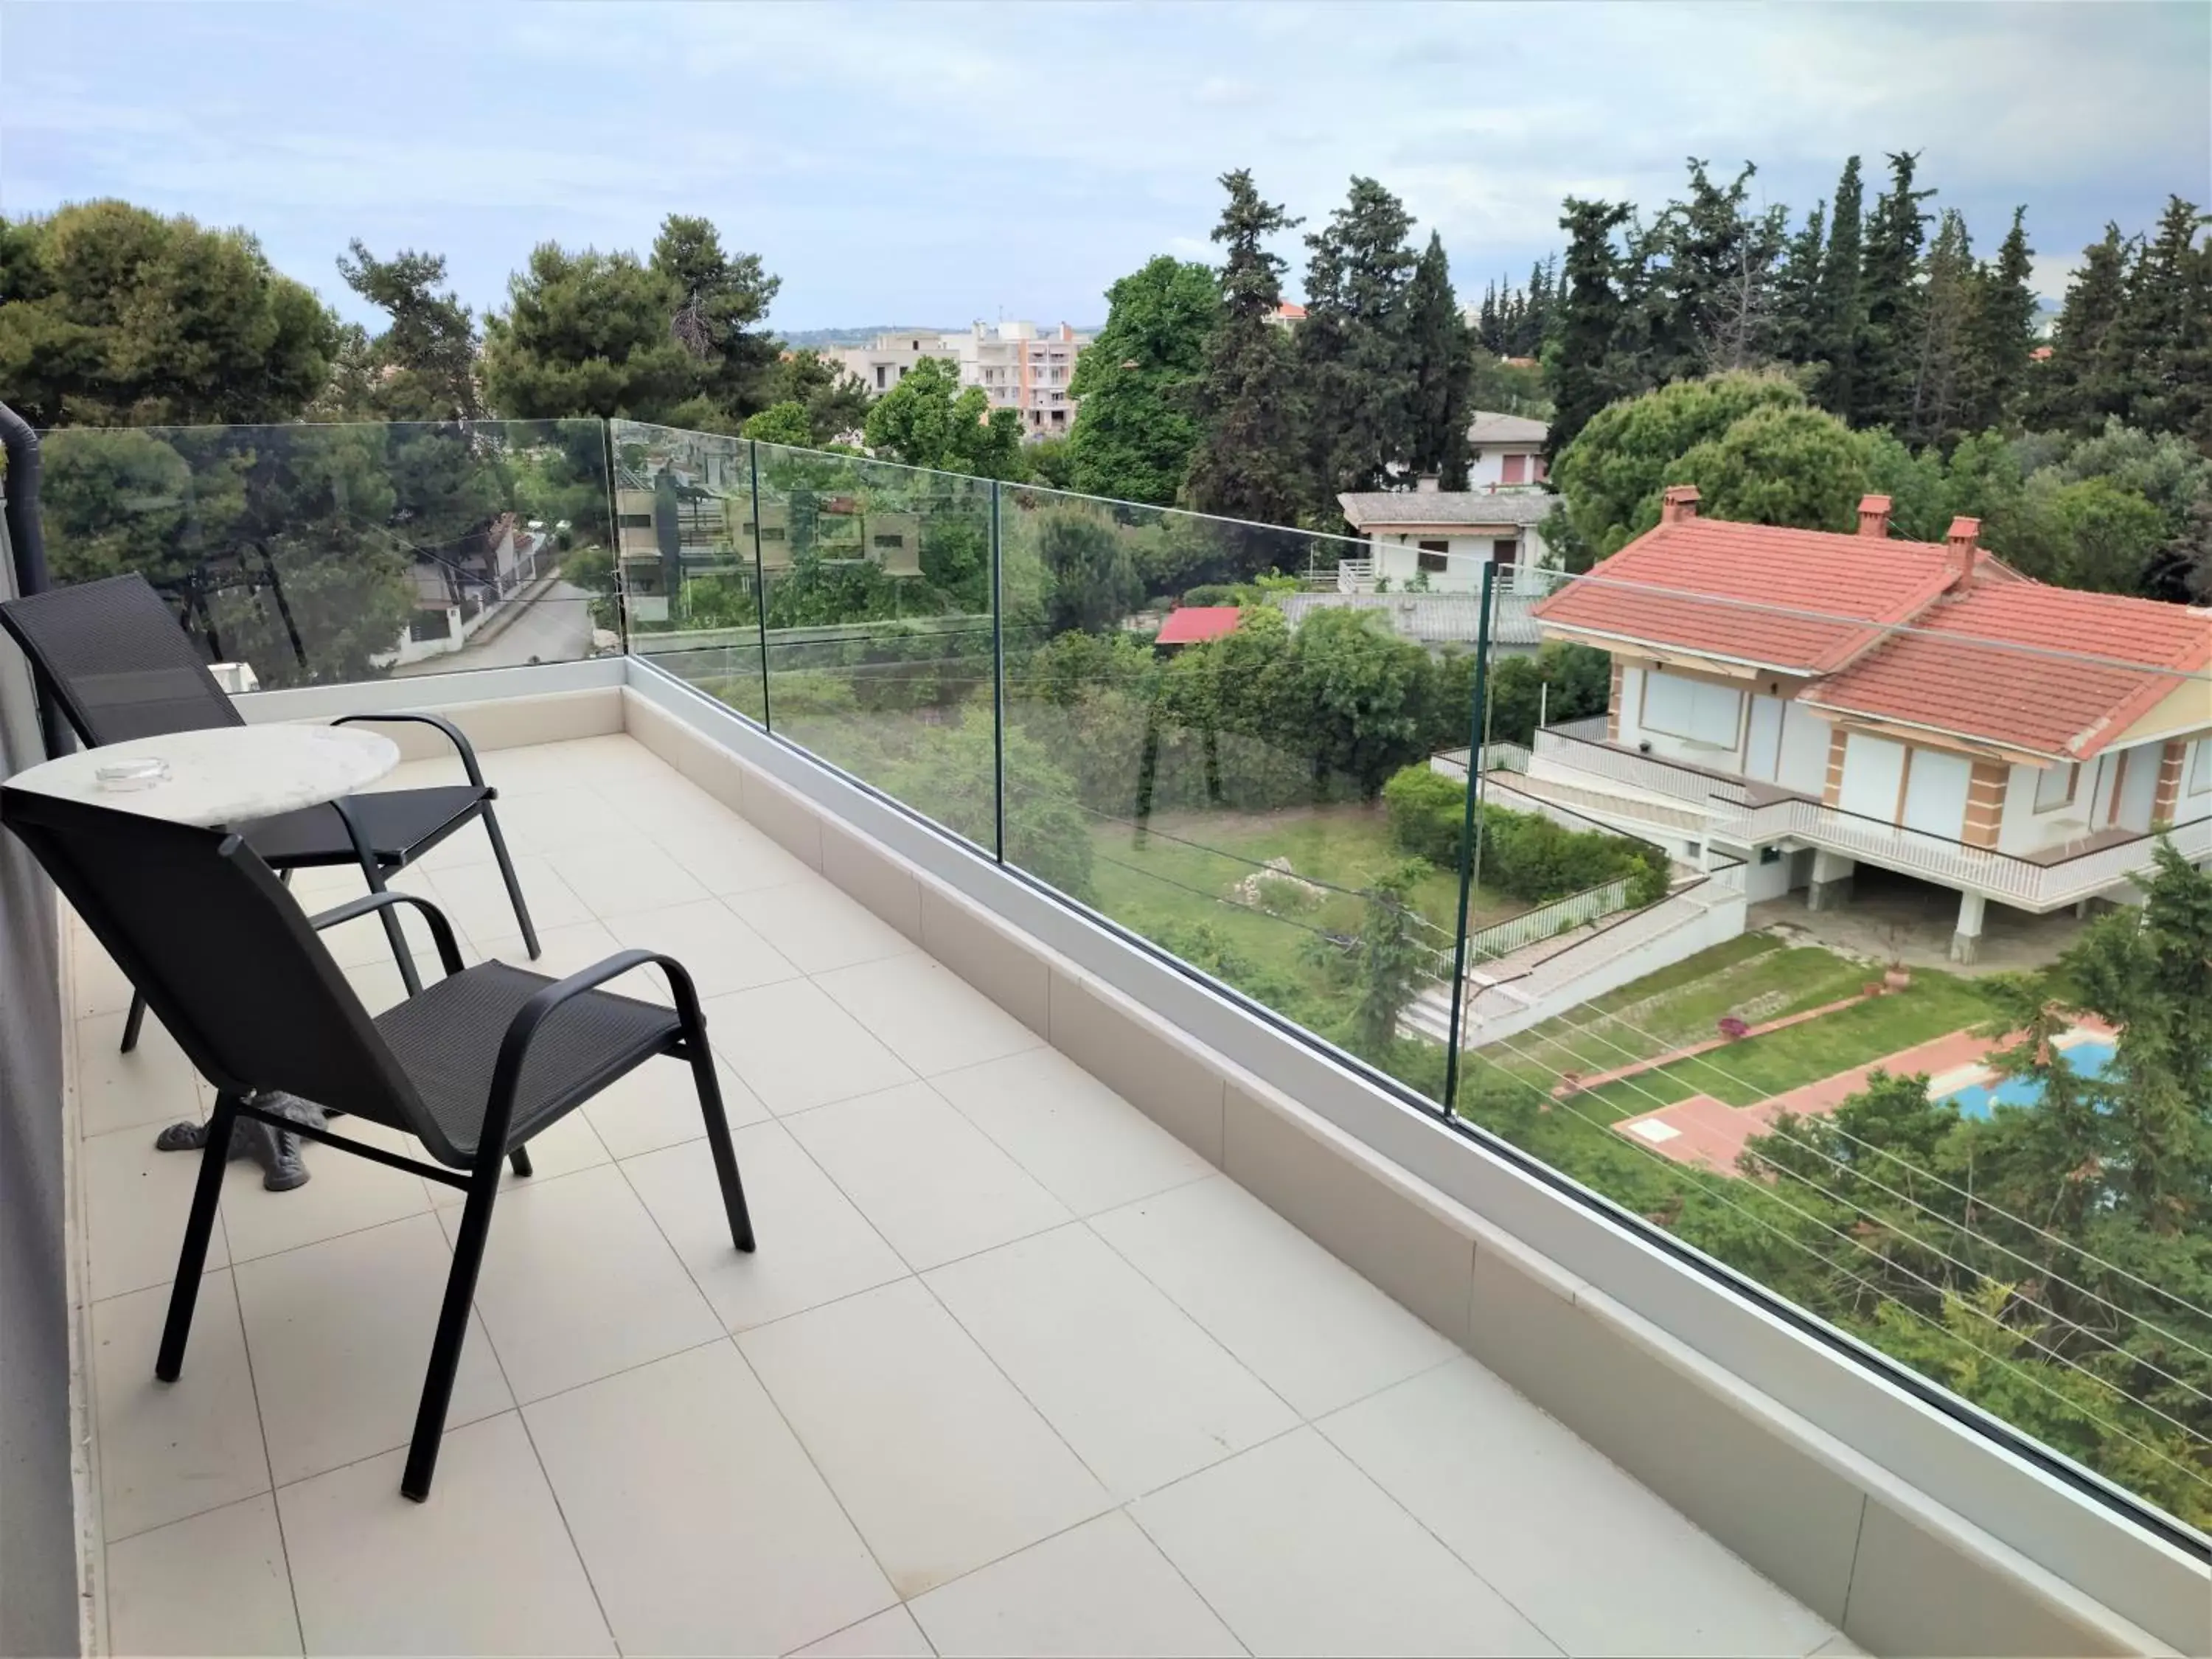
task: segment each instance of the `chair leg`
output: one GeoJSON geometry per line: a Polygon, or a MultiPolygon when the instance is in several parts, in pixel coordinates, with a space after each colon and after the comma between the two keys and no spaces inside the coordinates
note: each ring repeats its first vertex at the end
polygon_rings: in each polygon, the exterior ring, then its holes
{"type": "Polygon", "coordinates": [[[492,805],[488,802],[483,807],[482,818],[520,926],[529,958],[535,961],[541,954],[539,941],[492,805]]]}
{"type": "Polygon", "coordinates": [[[401,1485],[402,1495],[418,1503],[427,1499],[430,1490],[459,1359],[467,1334],[470,1314],[497,1193],[501,1159],[487,1149],[471,1177],[468,1198],[454,1246],[453,1257],[401,1485]]]}
{"type": "Polygon", "coordinates": [[[139,1040],[146,1012],[146,1005],[143,995],[135,988],[120,1045],[120,1052],[127,1054],[134,1050],[139,1040]]]}
{"type": "MultiPolygon", "coordinates": [[[[392,907],[386,907],[378,915],[395,958],[408,997],[420,994],[421,981],[400,918],[392,907]]],[[[380,893],[388,890],[380,867],[372,860],[363,864],[364,873],[370,892],[380,893]]]]}
{"type": "Polygon", "coordinates": [[[157,1379],[174,1382],[180,1371],[209,1243],[218,1208],[236,1110],[234,1097],[220,1094],[207,1127],[193,1197],[155,1366],[157,1379]]]}
{"type": "Polygon", "coordinates": [[[525,1178],[532,1176],[534,1170],[526,1146],[517,1146],[508,1154],[508,1162],[515,1176],[525,1178]]]}
{"type": "Polygon", "coordinates": [[[702,1030],[688,1030],[684,1038],[734,1247],[741,1252],[752,1252],[757,1245],[726,1117],[714,1065],[702,1030]]]}

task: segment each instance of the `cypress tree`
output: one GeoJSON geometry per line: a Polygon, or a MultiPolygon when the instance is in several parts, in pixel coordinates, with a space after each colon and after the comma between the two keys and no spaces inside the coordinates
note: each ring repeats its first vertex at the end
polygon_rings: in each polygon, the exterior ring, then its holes
{"type": "Polygon", "coordinates": [[[1862,362],[1863,391],[1850,417],[1856,425],[1886,424],[1900,433],[1911,425],[1917,384],[1923,296],[1918,283],[1927,218],[1918,205],[1934,191],[1912,189],[1917,153],[1902,152],[1889,155],[1892,179],[1867,222],[1859,285],[1864,309],[1862,362]]]}
{"type": "Polygon", "coordinates": [[[1307,318],[1297,331],[1297,345],[1307,414],[1308,501],[1317,520],[1334,520],[1338,492],[1376,489],[1383,483],[1388,465],[1407,460],[1413,450],[1413,364],[1407,331],[1406,297],[1417,259],[1406,241],[1412,222],[1399,200],[1372,179],[1354,177],[1346,202],[1319,232],[1308,235],[1307,318]]]}
{"type": "Polygon", "coordinates": [[[2007,422],[2018,408],[2035,342],[2036,297],[2029,285],[2033,250],[2027,244],[2023,206],[2015,209],[2011,226],[1994,262],[1981,266],[1975,281],[1962,422],[1969,430],[1985,430],[2007,422]]]}
{"type": "Polygon", "coordinates": [[[1298,497],[1295,453],[1300,426],[1295,359],[1286,331],[1269,319],[1281,302],[1281,278],[1286,263],[1265,246],[1267,238],[1301,222],[1258,194],[1249,170],[1237,169],[1220,178],[1229,199],[1211,237],[1226,250],[1218,277],[1221,312],[1206,344],[1204,371],[1193,396],[1203,435],[1192,459],[1188,487],[1192,503],[1200,510],[1263,523],[1288,524],[1295,520],[1298,497]]]}
{"type": "Polygon", "coordinates": [[[1814,362],[1820,330],[1820,299],[1826,234],[1826,200],[1815,204],[1800,230],[1786,244],[1777,279],[1773,343],[1776,355],[1787,362],[1814,362]]]}
{"type": "Polygon", "coordinates": [[[1450,283],[1447,259],[1438,235],[1433,232],[1409,284],[1406,304],[1407,333],[1413,357],[1413,446],[1409,459],[1416,473],[1437,475],[1444,489],[1466,488],[1468,452],[1467,433],[1474,366],[1472,343],[1450,283]]]}
{"type": "Polygon", "coordinates": [[[2133,246],[2115,224],[2108,223],[2105,237],[2084,249],[2083,263],[2070,283],[2053,331],[2053,356],[2040,368],[2032,404],[2040,422],[2083,433],[2099,428],[2106,417],[2124,407],[2126,393],[2116,354],[2115,330],[2127,294],[2133,246]]]}
{"type": "Polygon", "coordinates": [[[1623,256],[1613,242],[1613,233],[1630,219],[1631,205],[1568,198],[1560,225],[1570,235],[1564,263],[1556,336],[1546,349],[1546,377],[1556,408],[1547,447],[1553,460],[1595,414],[1618,396],[1621,389],[1610,361],[1619,342],[1624,319],[1623,256]]]}
{"type": "Polygon", "coordinates": [[[1961,434],[1973,373],[1970,360],[1977,297],[1977,276],[1964,218],[1955,209],[1944,211],[1926,263],[1925,283],[1917,306],[1919,326],[1906,436],[1914,445],[1934,443],[1948,447],[1961,434]]]}
{"type": "Polygon", "coordinates": [[[2112,355],[2125,380],[2125,396],[2118,412],[2127,422],[2154,432],[2197,433],[2204,426],[2209,395],[2204,378],[2212,371],[2212,291],[2208,291],[2207,254],[2195,241],[2206,221],[2195,204],[2173,195],[2132,269],[2112,332],[2112,355]]]}
{"type": "Polygon", "coordinates": [[[1855,155],[1847,160],[1834,194],[1827,249],[1822,265],[1814,308],[1815,326],[1808,347],[1810,357],[1826,366],[1817,383],[1814,396],[1822,405],[1849,422],[1854,420],[1862,395],[1860,359],[1863,313],[1860,289],[1863,234],[1861,160],[1855,155]]]}

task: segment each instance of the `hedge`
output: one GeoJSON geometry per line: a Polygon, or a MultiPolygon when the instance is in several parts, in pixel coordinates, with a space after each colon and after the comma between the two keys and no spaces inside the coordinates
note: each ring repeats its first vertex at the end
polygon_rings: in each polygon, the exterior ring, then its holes
{"type": "MultiPolygon", "coordinates": [[[[1535,904],[1559,898],[1625,877],[1632,878],[1631,902],[1640,907],[1664,896],[1671,882],[1670,864],[1662,849],[1647,842],[1605,831],[1572,831],[1546,816],[1484,805],[1482,811],[1483,884],[1535,904]]],[[[1408,766],[1392,777],[1382,792],[1394,841],[1401,850],[1444,867],[1456,867],[1465,810],[1465,784],[1423,766],[1408,766]]]]}

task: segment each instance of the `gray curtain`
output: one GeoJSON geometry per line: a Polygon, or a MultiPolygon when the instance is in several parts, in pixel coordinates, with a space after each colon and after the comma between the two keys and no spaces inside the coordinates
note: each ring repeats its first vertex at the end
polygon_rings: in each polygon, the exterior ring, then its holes
{"type": "MultiPolygon", "coordinates": [[[[63,1024],[58,996],[56,897],[42,873],[12,836],[0,830],[0,1656],[51,1656],[78,1652],[76,1567],[69,1413],[69,1316],[64,1264],[61,1060],[63,1024]]],[[[42,759],[27,670],[13,645],[0,635],[0,777],[42,759]]],[[[15,567],[0,529],[0,598],[13,596],[15,567]]]]}

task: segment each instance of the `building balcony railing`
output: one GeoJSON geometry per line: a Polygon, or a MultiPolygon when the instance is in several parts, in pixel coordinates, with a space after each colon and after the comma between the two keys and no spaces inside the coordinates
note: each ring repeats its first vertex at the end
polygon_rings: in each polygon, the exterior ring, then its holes
{"type": "MultiPolygon", "coordinates": [[[[626,1257],[653,1260],[665,1299],[604,1309],[608,1333],[661,1317],[684,1340],[591,1378],[511,1386],[530,1429],[459,1427],[534,1492],[556,1541],[564,1486],[614,1492],[647,1440],[663,1480],[685,1466],[654,1416],[690,1412],[702,1468],[742,1468],[690,1367],[768,1394],[755,1415],[788,1455],[777,1486],[832,1486],[808,1525],[900,1532],[882,1599],[859,1543],[852,1624],[922,1603],[942,1580],[922,1492],[947,1469],[928,1413],[975,1389],[1144,1461],[1156,1422],[1119,1410],[1123,1340],[1052,1297],[1160,1295],[1146,1328],[1164,1346],[1189,1322],[1272,1389],[1236,1397],[1278,1413],[1285,1468],[1243,1479],[1218,1439],[1198,1473],[1088,1469],[1044,1428],[957,1495],[988,1507],[1050,1462],[1037,1531],[943,1540],[971,1585],[1026,1548],[1052,1584],[1090,1583],[1088,1528],[1196,1555],[1254,1535],[1270,1491],[1328,1494],[1284,1513],[1328,1514],[1394,1446],[1411,1460],[1382,1484],[1431,1526],[1389,1554],[1453,1573],[1464,1492],[1492,1478],[1494,1453],[1428,1428],[1505,1378],[1830,1622],[1900,1650],[2116,1650],[2135,1625],[2185,1650],[2212,1647],[2212,1549],[2132,1458],[2089,1437],[2053,1448],[1996,1391],[1965,1397],[1952,1349],[1891,1340],[1874,1304],[1941,1321],[1949,1299],[1888,1276],[1871,1296],[1817,1170],[1771,1183],[1662,1158],[1553,1085],[1620,1064],[1658,961],[1564,1004],[1572,1012],[1463,1056],[1465,981],[1454,985],[1442,1042],[1404,1036],[1389,1000],[1407,942],[1487,955],[1620,902],[1619,884],[1505,886],[1500,860],[1556,856],[1578,810],[1539,795],[1547,762],[1777,837],[1845,833],[1814,805],[1605,743],[1601,721],[1553,726],[1484,759],[1535,775],[1480,849],[1391,819],[1380,786],[1468,732],[1467,659],[1428,657],[1370,622],[1257,626],[1171,658],[1150,648],[1144,618],[1197,585],[1372,560],[1366,543],[668,428],[579,422],[51,434],[47,556],[58,584],[142,568],[211,659],[250,664],[265,688],[254,720],[435,706],[474,723],[525,869],[568,933],[646,942],[678,925],[725,982],[709,1009],[719,1048],[757,1097],[763,1274],[734,1277],[684,1231],[694,1147],[595,1123],[514,1202],[578,1212],[532,1244],[563,1250],[620,1212],[626,1257]],[[400,682],[376,665],[410,623],[417,541],[465,532],[492,505],[567,526],[556,580],[519,592],[498,634],[400,682]],[[649,519],[683,486],[729,496],[735,559],[708,572],[669,557],[653,616],[625,603],[609,476],[616,465],[653,483],[649,519]],[[823,556],[825,523],[855,508],[918,523],[919,576],[823,556]],[[896,1413],[897,1435],[848,1433],[836,1401],[896,1413]],[[975,1214],[947,1218],[916,1195],[940,1178],[975,1214]],[[339,471],[389,478],[393,499],[325,487],[339,471]],[[1776,1237],[1824,1269],[1784,1277],[1776,1237]],[[1240,1182],[1310,1237],[1250,1212],[1240,1182]],[[1114,1095],[1177,1139],[1133,1133],[1114,1095]],[[1036,1251],[988,1280],[996,1249],[1036,1251]]],[[[639,1547],[580,1535],[566,1606],[637,1618],[632,1650],[710,1639],[651,1618],[684,1528],[636,1486],[639,1547]]],[[[1303,1585],[1283,1558],[1223,1583],[1276,1586],[1222,1613],[1253,1650],[1425,1641],[1430,1629],[1327,1622],[1359,1599],[1303,1585]],[[1261,1616],[1284,1599],[1318,1611],[1302,1630],[1261,1616]]],[[[235,1503],[270,1543],[377,1488],[373,1443],[290,1483],[249,1426],[235,1503]]],[[[1631,1528],[1602,1506],[1559,1532],[1559,1552],[1602,1540],[1608,1607],[1666,1599],[1616,1593],[1683,1525],[1631,1528]]],[[[457,856],[419,876],[490,955],[507,926],[483,866],[457,856]]],[[[234,1371],[261,1364],[276,1248],[229,1231],[244,1327],[234,1371]]],[[[92,1254],[91,1318],[127,1322],[163,1267],[126,1228],[128,1258],[92,1254]]],[[[2143,861],[2133,842],[2038,866],[2043,896],[2109,886],[2143,861]]],[[[2130,1427],[2178,1412],[2202,1435],[2212,1414],[2066,1376],[2130,1427]]],[[[1556,1647],[1674,1649],[1711,1631],[1561,1629],[1556,1647]]],[[[85,1155],[116,1216],[153,1191],[118,1139],[112,1168],[85,1155]]],[[[112,967],[86,955],[74,981],[84,1019],[120,1021],[112,967]]],[[[339,1618],[307,1644],[437,1644],[404,1625],[349,1631],[339,1618]]],[[[118,1393],[129,1434],[104,1467],[176,1444],[118,1393]]],[[[307,1403],[292,1426],[343,1438],[354,1419],[307,1403]]],[[[1739,1633],[1747,1649],[1808,1652],[1794,1628],[1739,1633]]],[[[409,1224],[432,1258],[445,1248],[426,1198],[409,1224]]],[[[295,1577],[331,1560],[329,1533],[289,1556],[295,1577]]],[[[759,1651],[803,1647],[828,1628],[761,1634],[759,1651]]],[[[2160,1321],[2212,1350],[2212,1331],[2186,1309],[2160,1321]]],[[[1714,1010],[1795,989],[1717,991],[1714,1010]]],[[[131,1535],[191,1517],[139,1509],[131,1535]]],[[[2194,823],[2176,842],[2212,855],[2212,825],[2194,823]]],[[[2041,1349],[2016,1343],[1991,1364],[2038,1365],[2041,1349]]],[[[205,1407],[211,1436],[248,1390],[205,1407]]],[[[110,1056],[104,1029],[70,1050],[110,1056]]]]}

